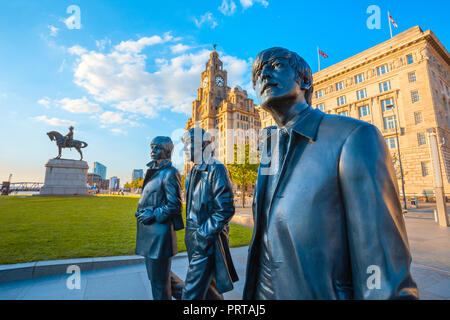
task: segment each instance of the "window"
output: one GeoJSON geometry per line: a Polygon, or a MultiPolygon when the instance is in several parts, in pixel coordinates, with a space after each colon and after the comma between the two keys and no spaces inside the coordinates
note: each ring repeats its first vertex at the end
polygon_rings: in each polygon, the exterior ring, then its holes
{"type": "Polygon", "coordinates": [[[380,93],[381,93],[391,90],[391,84],[389,80],[381,83],[379,83],[379,87],[380,93]]]}
{"type": "Polygon", "coordinates": [[[340,91],[340,90],[344,89],[344,81],[340,81],[342,82],[336,83],[336,91],[340,91]]]}
{"type": "Polygon", "coordinates": [[[342,96],[337,98],[337,102],[338,106],[340,106],[346,104],[346,96],[342,96]]]}
{"type": "Polygon", "coordinates": [[[320,98],[323,97],[323,90],[320,90],[316,91],[315,96],[316,94],[316,98],[320,98]]]}
{"type": "Polygon", "coordinates": [[[359,100],[363,99],[367,97],[367,93],[366,89],[362,89],[362,90],[357,91],[357,99],[359,100]]]}
{"type": "Polygon", "coordinates": [[[239,119],[239,114],[237,114],[237,119],[239,119]]]}
{"type": "Polygon", "coordinates": [[[359,116],[360,118],[363,117],[370,115],[370,107],[369,105],[366,105],[362,106],[358,108],[359,112],[359,116]]]}
{"type": "Polygon", "coordinates": [[[415,72],[412,72],[408,74],[408,79],[410,83],[415,82],[416,80],[416,76],[415,72]]]}
{"type": "Polygon", "coordinates": [[[391,110],[394,106],[394,102],[393,98],[389,98],[381,101],[382,111],[385,112],[391,110]]]}
{"type": "Polygon", "coordinates": [[[365,77],[363,73],[362,74],[356,75],[355,78],[355,83],[357,84],[361,83],[365,81],[365,77]]]}
{"type": "Polygon", "coordinates": [[[386,143],[389,149],[393,149],[396,148],[396,142],[395,138],[385,138],[386,143]]]}
{"type": "Polygon", "coordinates": [[[389,72],[388,67],[388,66],[386,63],[385,65],[378,67],[377,68],[377,72],[378,76],[382,75],[389,72]]]}
{"type": "Polygon", "coordinates": [[[410,64],[414,63],[414,60],[412,55],[410,54],[411,55],[407,55],[407,63],[410,64]]]}
{"type": "Polygon", "coordinates": [[[411,94],[412,103],[418,102],[420,100],[418,91],[416,90],[417,91],[412,91],[411,94]]]}
{"type": "Polygon", "coordinates": [[[429,163],[427,162],[421,162],[422,174],[423,178],[424,177],[429,175],[429,163]]]}
{"type": "Polygon", "coordinates": [[[420,112],[414,112],[414,116],[415,122],[416,125],[423,122],[422,113],[420,112]]]}
{"type": "Polygon", "coordinates": [[[237,122],[237,127],[239,130],[239,122],[237,122]]]}
{"type": "Polygon", "coordinates": [[[344,116],[348,116],[349,115],[348,111],[342,111],[344,112],[340,112],[339,115],[344,116]]]}
{"type": "Polygon", "coordinates": [[[325,104],[323,103],[316,105],[316,108],[322,111],[323,113],[325,110],[325,104]]]}
{"type": "Polygon", "coordinates": [[[426,137],[424,133],[417,133],[417,137],[418,143],[419,146],[427,144],[426,143],[426,137]]]}
{"type": "Polygon", "coordinates": [[[395,124],[394,117],[392,116],[388,117],[384,117],[383,119],[384,125],[384,129],[386,130],[390,129],[394,129],[395,128],[395,124]]]}

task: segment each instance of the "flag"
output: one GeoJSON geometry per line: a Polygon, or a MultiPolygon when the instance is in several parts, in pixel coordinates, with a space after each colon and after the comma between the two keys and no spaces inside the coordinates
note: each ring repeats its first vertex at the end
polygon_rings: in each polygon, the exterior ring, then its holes
{"type": "Polygon", "coordinates": [[[318,50],[319,54],[325,58],[328,58],[328,55],[323,52],[324,51],[318,50]]]}
{"type": "Polygon", "coordinates": [[[398,28],[397,24],[395,22],[392,17],[389,13],[388,11],[389,18],[392,23],[394,27],[398,28]]]}

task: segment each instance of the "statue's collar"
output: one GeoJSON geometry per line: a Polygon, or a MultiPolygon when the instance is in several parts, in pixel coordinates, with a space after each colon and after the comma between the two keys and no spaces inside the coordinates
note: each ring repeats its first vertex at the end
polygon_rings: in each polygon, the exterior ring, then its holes
{"type": "Polygon", "coordinates": [[[317,109],[313,109],[310,105],[304,111],[299,114],[286,125],[285,128],[291,135],[292,131],[293,131],[306,137],[311,140],[315,141],[316,139],[318,129],[321,121],[324,115],[324,113],[317,109]]]}
{"type": "Polygon", "coordinates": [[[154,169],[156,170],[161,169],[171,164],[171,163],[170,159],[162,159],[160,160],[154,161],[150,161],[147,165],[149,169],[154,169]]]}

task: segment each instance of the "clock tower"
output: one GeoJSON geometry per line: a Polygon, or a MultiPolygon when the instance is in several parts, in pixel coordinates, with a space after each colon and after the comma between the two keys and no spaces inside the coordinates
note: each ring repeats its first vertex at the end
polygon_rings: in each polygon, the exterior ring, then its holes
{"type": "MultiPolygon", "coordinates": [[[[256,145],[257,134],[260,128],[259,114],[255,107],[253,100],[248,98],[246,91],[237,86],[230,88],[228,85],[227,72],[223,68],[223,63],[219,58],[219,54],[215,50],[210,53],[210,57],[205,66],[205,70],[201,73],[200,82],[200,86],[197,90],[197,97],[192,104],[192,118],[189,119],[186,125],[186,130],[195,127],[200,127],[212,133],[213,129],[220,134],[213,135],[218,141],[214,156],[223,163],[229,163],[233,161],[234,151],[234,145],[241,143],[249,143],[249,138],[244,133],[236,131],[244,129],[248,131],[254,130],[256,133],[251,135],[254,140],[256,145]]],[[[190,168],[190,163],[185,162],[185,169],[186,173],[190,168]]]]}

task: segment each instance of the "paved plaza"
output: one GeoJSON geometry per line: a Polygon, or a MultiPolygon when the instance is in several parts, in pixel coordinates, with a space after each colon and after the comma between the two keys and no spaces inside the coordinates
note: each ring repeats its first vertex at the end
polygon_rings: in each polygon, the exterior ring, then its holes
{"type": "MultiPolygon", "coordinates": [[[[69,290],[66,285],[67,280],[70,275],[66,274],[46,277],[0,283],[0,299],[16,299],[20,300],[39,299],[125,299],[152,299],[151,289],[144,263],[133,265],[107,268],[99,270],[85,271],[81,273],[81,288],[69,290]]],[[[405,218],[408,235],[413,258],[412,273],[419,287],[419,294],[421,299],[450,299],[450,229],[440,227],[435,223],[432,209],[428,208],[410,209],[405,218]]],[[[248,247],[231,248],[232,257],[240,279],[235,285],[234,290],[225,294],[225,299],[234,299],[238,300],[242,298],[248,247]]],[[[186,253],[182,252],[173,259],[172,270],[184,280],[188,264],[186,253]]],[[[251,217],[249,209],[237,208],[235,222],[248,222],[247,218],[251,217]]]]}

